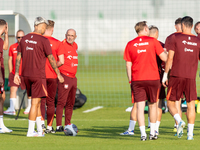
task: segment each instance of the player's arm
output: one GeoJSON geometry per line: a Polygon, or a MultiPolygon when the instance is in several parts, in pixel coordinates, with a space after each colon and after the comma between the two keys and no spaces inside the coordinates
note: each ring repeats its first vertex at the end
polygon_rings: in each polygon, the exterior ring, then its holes
{"type": "Polygon", "coordinates": [[[21,52],[18,51],[16,60],[15,69],[14,83],[18,85],[20,85],[21,81],[20,77],[19,76],[19,70],[21,58],[21,52]]]}
{"type": "Polygon", "coordinates": [[[12,56],[9,56],[8,63],[9,73],[11,73],[13,68],[12,61],[12,56]]]}
{"type": "Polygon", "coordinates": [[[8,36],[8,24],[5,26],[7,26],[5,32],[4,39],[4,43],[3,48],[4,50],[8,50],[9,43],[8,36]]]}
{"type": "Polygon", "coordinates": [[[61,75],[56,63],[55,59],[52,54],[48,55],[47,57],[49,61],[49,62],[57,75],[58,78],[61,84],[62,83],[64,82],[64,79],[61,75]]]}
{"type": "Polygon", "coordinates": [[[168,73],[172,65],[173,61],[174,53],[176,53],[172,50],[169,50],[168,57],[165,67],[165,70],[162,81],[163,86],[166,87],[168,84],[168,78],[167,80],[168,73]]]}
{"type": "MultiPolygon", "coordinates": [[[[4,82],[3,80],[3,76],[1,68],[1,60],[0,62],[0,85],[2,86],[4,82]]],[[[0,53],[0,59],[2,57],[2,53],[0,53]]]]}
{"type": "Polygon", "coordinates": [[[57,60],[57,67],[59,67],[63,65],[64,63],[64,54],[62,54],[58,56],[59,60],[58,62],[57,60]]]}
{"type": "Polygon", "coordinates": [[[130,84],[131,82],[131,70],[132,62],[126,61],[126,67],[127,75],[129,82],[130,84]]]}
{"type": "Polygon", "coordinates": [[[162,52],[159,56],[162,61],[166,62],[167,60],[167,54],[164,50],[164,52],[162,52]]]}

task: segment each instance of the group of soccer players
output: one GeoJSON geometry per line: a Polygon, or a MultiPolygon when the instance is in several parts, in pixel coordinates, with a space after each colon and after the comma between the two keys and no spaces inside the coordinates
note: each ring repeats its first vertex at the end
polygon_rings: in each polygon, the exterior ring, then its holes
{"type": "MultiPolygon", "coordinates": [[[[157,41],[159,29],[155,26],[147,27],[146,21],[138,22],[135,26],[135,30],[139,36],[127,43],[124,53],[124,59],[126,62],[126,67],[129,83],[131,87],[133,107],[130,116],[130,121],[128,130],[119,135],[134,135],[134,129],[137,120],[141,134],[141,141],[145,141],[147,138],[145,127],[145,121],[144,114],[145,100],[148,100],[149,112],[149,123],[150,131],[149,140],[157,140],[159,133],[159,129],[162,113],[161,103],[165,96],[165,89],[167,86],[167,106],[171,115],[172,115],[175,120],[175,125],[177,133],[175,134],[179,139],[183,134],[183,128],[185,127],[185,123],[182,119],[181,104],[181,98],[185,96],[187,103],[187,111],[186,113],[188,125],[187,134],[187,140],[193,140],[193,133],[195,118],[195,100],[197,99],[196,86],[196,74],[198,65],[198,61],[200,58],[200,39],[196,36],[192,34],[193,24],[193,20],[190,16],[186,16],[178,19],[175,22],[175,27],[177,31],[166,38],[165,44],[157,41]]],[[[198,36],[200,32],[200,22],[196,22],[194,29],[198,36]]]]}
{"type": "MultiPolygon", "coordinates": [[[[29,113],[29,123],[27,137],[43,137],[45,133],[63,132],[62,120],[63,110],[65,107],[65,125],[69,125],[71,120],[77,85],[76,75],[78,63],[78,55],[77,51],[78,47],[75,41],[76,37],[76,31],[73,29],[68,29],[66,33],[66,37],[62,42],[52,37],[54,29],[54,21],[46,19],[42,17],[37,17],[34,22],[34,31],[25,35],[23,30],[18,30],[16,36],[18,42],[10,46],[9,53],[9,86],[11,87],[10,98],[10,108],[4,112],[5,114],[14,115],[15,113],[14,105],[16,100],[16,93],[19,86],[23,89],[26,89],[29,100],[29,104],[24,113],[29,113]],[[58,96],[56,114],[56,132],[52,126],[54,118],[55,106],[55,98],[57,89],[58,87],[58,96]],[[45,109],[47,113],[47,129],[45,126],[45,109]],[[35,131],[35,122],[37,125],[37,131],[35,131]]],[[[5,126],[3,122],[3,105],[5,98],[5,92],[3,88],[4,80],[3,51],[8,49],[8,26],[5,20],[0,19],[0,35],[4,35],[4,41],[0,38],[0,55],[1,60],[0,81],[1,90],[0,97],[0,133],[13,132],[5,126]]]]}

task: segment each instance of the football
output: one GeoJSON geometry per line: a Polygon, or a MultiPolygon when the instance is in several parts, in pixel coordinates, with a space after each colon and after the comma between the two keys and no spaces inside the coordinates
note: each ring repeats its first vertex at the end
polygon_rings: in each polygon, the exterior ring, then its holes
{"type": "Polygon", "coordinates": [[[66,136],[76,136],[78,132],[78,129],[76,125],[74,124],[68,124],[70,125],[66,125],[64,128],[64,132],[66,136]]]}

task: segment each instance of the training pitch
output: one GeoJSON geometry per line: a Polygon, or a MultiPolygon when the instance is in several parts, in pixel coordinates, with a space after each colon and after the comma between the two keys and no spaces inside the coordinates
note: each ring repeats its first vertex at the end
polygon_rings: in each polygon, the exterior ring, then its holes
{"type": "MultiPolygon", "coordinates": [[[[10,116],[4,115],[4,122],[7,127],[13,130],[13,133],[0,134],[0,150],[7,150],[11,149],[18,150],[25,149],[36,150],[46,150],[44,149],[53,150],[61,149],[76,150],[88,150],[92,149],[113,150],[119,149],[124,150],[128,149],[141,150],[147,149],[162,150],[166,149],[175,150],[179,149],[183,150],[188,149],[199,149],[200,145],[199,141],[200,137],[200,114],[197,114],[196,119],[194,131],[194,141],[186,141],[187,135],[187,125],[185,128],[183,137],[179,139],[174,136],[173,128],[174,122],[172,118],[169,113],[163,114],[160,127],[160,135],[158,136],[158,140],[152,141],[148,140],[144,142],[140,141],[140,132],[137,124],[135,130],[135,136],[120,136],[119,134],[124,131],[127,130],[129,122],[129,117],[130,113],[125,111],[126,108],[107,107],[94,111],[86,113],[83,113],[84,110],[91,109],[85,106],[83,108],[75,110],[72,117],[72,122],[78,127],[79,131],[77,137],[69,137],[64,135],[64,133],[49,134],[45,134],[45,137],[41,137],[27,138],[26,135],[28,124],[27,115],[22,114],[23,110],[22,110],[18,120],[14,120],[15,116],[10,116]]],[[[183,120],[186,121],[185,113],[183,113],[183,120]]],[[[55,130],[56,125],[54,120],[53,126],[55,130]]],[[[147,124],[147,114],[145,114],[146,120],[146,126],[147,124]]],[[[146,133],[149,135],[149,132],[146,133]]]]}

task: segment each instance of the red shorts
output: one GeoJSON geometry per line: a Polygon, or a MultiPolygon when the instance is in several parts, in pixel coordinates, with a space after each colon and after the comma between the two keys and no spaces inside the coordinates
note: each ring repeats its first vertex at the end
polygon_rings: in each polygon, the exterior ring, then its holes
{"type": "Polygon", "coordinates": [[[33,98],[41,98],[46,97],[48,96],[47,91],[46,83],[46,79],[37,78],[29,77],[24,77],[23,76],[26,87],[28,96],[31,96],[33,98]]]}
{"type": "Polygon", "coordinates": [[[167,100],[178,101],[181,97],[183,94],[184,92],[186,100],[188,102],[189,102],[193,100],[196,100],[197,98],[196,84],[196,80],[195,79],[183,78],[175,77],[171,76],[169,82],[167,94],[167,100]]]}
{"type": "Polygon", "coordinates": [[[152,103],[157,102],[159,94],[160,88],[160,81],[158,80],[147,80],[145,81],[133,81],[132,84],[131,84],[134,96],[134,100],[135,102],[139,102],[147,100],[152,103]]]}
{"type": "MultiPolygon", "coordinates": [[[[9,79],[8,86],[10,87],[14,86],[19,87],[19,85],[15,84],[14,81],[14,74],[12,73],[9,74],[9,79]]],[[[25,83],[24,82],[23,77],[20,77],[21,81],[21,82],[20,86],[22,90],[26,89],[25,83]]]]}

